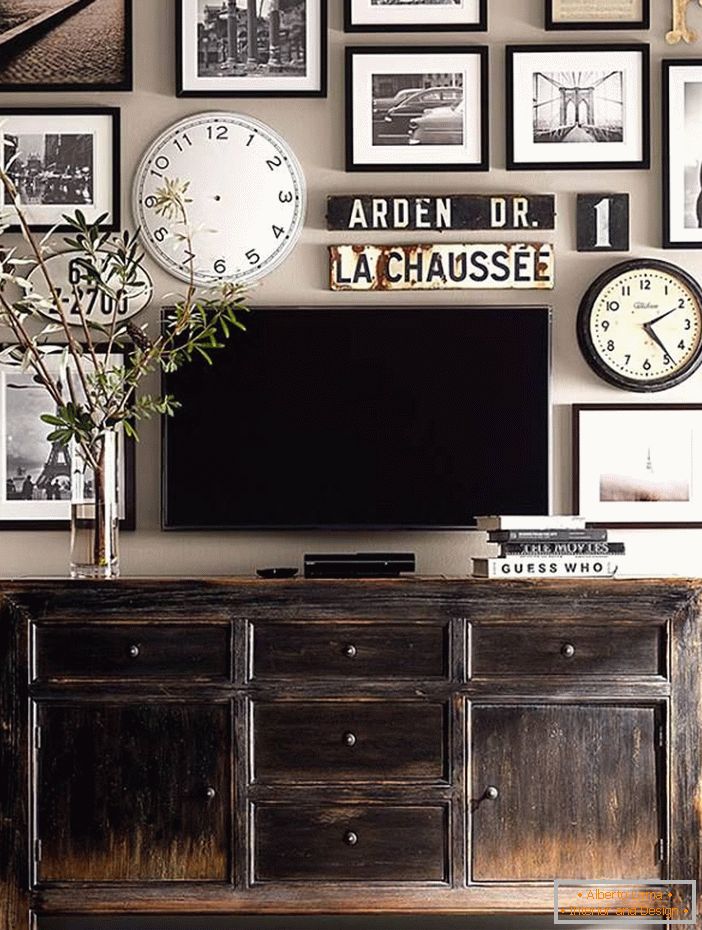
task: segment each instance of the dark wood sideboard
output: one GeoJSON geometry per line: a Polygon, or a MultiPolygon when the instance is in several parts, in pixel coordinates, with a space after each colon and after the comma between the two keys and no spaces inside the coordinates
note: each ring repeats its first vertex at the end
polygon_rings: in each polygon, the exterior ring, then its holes
{"type": "Polygon", "coordinates": [[[554,878],[702,878],[702,635],[699,581],[488,582],[426,579],[366,582],[202,580],[127,580],[104,584],[56,581],[0,582],[0,928],[41,930],[56,915],[161,915],[167,928],[169,915],[552,913],[554,878]]]}

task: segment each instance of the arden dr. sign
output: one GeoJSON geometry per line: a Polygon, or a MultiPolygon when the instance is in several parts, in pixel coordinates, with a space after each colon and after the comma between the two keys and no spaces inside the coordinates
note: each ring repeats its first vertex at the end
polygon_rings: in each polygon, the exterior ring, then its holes
{"type": "Polygon", "coordinates": [[[549,195],[411,195],[382,196],[370,194],[330,196],[327,201],[327,228],[334,231],[431,230],[437,232],[455,230],[550,230],[555,228],[555,195],[549,195]]]}
{"type": "Polygon", "coordinates": [[[510,244],[419,244],[399,246],[342,245],[330,247],[330,288],[335,291],[372,291],[454,289],[552,289],[555,283],[554,250],[552,244],[514,243],[510,244]]]}

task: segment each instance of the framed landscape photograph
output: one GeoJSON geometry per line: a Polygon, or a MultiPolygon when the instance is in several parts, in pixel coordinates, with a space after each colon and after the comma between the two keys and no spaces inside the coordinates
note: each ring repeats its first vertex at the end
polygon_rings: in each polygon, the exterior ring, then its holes
{"type": "Polygon", "coordinates": [[[650,0],[545,0],[545,29],[550,30],[589,30],[632,29],[648,30],[650,26],[650,0]]]}
{"type": "MultiPolygon", "coordinates": [[[[67,528],[70,518],[71,464],[69,449],[46,439],[54,428],[39,419],[44,414],[53,414],[52,401],[44,387],[35,383],[31,372],[24,372],[16,365],[10,366],[0,353],[0,527],[7,529],[45,530],[67,528]]],[[[122,529],[135,529],[135,441],[120,434],[119,463],[119,504],[122,529]]],[[[57,370],[61,354],[45,357],[47,367],[57,370]]],[[[116,364],[121,364],[122,356],[115,353],[116,364]]]]}
{"type": "Polygon", "coordinates": [[[176,20],[177,96],[182,97],[325,97],[327,92],[327,0],[176,0],[176,20]]]}
{"type": "Polygon", "coordinates": [[[622,44],[618,45],[532,45],[507,47],[507,170],[645,169],[650,167],[650,50],[647,44],[622,44]]]}
{"type": "Polygon", "coordinates": [[[450,31],[486,31],[488,26],[488,0],[344,0],[345,28],[347,32],[427,32],[450,31]]]}
{"type": "Polygon", "coordinates": [[[0,92],[15,91],[130,91],[133,85],[132,44],[132,0],[0,0],[0,92]]]}
{"type": "MultiPolygon", "coordinates": [[[[120,110],[115,108],[82,108],[60,109],[36,108],[0,108],[0,157],[2,164],[18,190],[20,202],[33,230],[66,229],[60,222],[63,216],[81,209],[89,223],[106,214],[104,228],[111,229],[118,227],[120,220],[120,110]]],[[[7,209],[10,228],[16,228],[11,209],[5,202],[4,190],[0,190],[0,209],[7,209]]]]}
{"type": "Polygon", "coordinates": [[[699,143],[702,138],[702,59],[663,60],[663,244],[665,248],[702,249],[702,150],[699,143]]]}
{"type": "Polygon", "coordinates": [[[574,512],[585,517],[589,525],[626,528],[681,528],[702,527],[702,482],[698,479],[702,469],[702,404],[612,404],[608,405],[579,405],[573,407],[573,468],[574,512]]]}
{"type": "Polygon", "coordinates": [[[487,171],[489,167],[488,93],[488,48],[481,46],[447,46],[431,47],[364,46],[346,48],[346,125],[347,171],[487,171]]]}

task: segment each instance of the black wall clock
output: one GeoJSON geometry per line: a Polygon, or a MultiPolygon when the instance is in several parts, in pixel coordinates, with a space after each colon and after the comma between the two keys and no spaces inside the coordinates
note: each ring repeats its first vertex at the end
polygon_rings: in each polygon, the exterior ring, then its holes
{"type": "Polygon", "coordinates": [[[605,381],[620,388],[642,392],[662,391],[678,384],[695,372],[702,362],[702,289],[691,275],[674,265],[658,260],[641,259],[623,262],[611,268],[594,281],[581,302],[577,322],[577,331],[580,348],[590,367],[605,381]]]}

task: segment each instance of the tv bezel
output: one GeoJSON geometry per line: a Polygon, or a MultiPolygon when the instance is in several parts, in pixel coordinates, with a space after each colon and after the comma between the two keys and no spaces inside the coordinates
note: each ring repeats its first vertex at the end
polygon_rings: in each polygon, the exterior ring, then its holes
{"type": "MultiPolygon", "coordinates": [[[[170,417],[161,416],[161,479],[160,483],[161,501],[161,531],[169,533],[176,533],[299,532],[344,532],[348,533],[405,532],[464,532],[476,528],[475,523],[462,525],[440,524],[372,524],[368,523],[350,524],[245,524],[199,525],[169,524],[168,519],[168,428],[170,417]]],[[[552,380],[553,370],[553,307],[549,304],[538,303],[534,304],[502,304],[479,305],[472,304],[410,305],[405,304],[391,308],[397,312],[429,311],[433,309],[464,311],[528,311],[539,310],[546,313],[548,325],[547,330],[547,494],[549,515],[553,507],[553,424],[552,380]]],[[[362,312],[388,310],[384,306],[371,304],[353,305],[339,303],[334,305],[260,305],[251,308],[255,312],[277,311],[296,312],[323,312],[333,310],[346,310],[362,312]]],[[[161,390],[163,395],[165,389],[166,374],[161,372],[161,390]]],[[[217,365],[216,353],[213,362],[217,365]]]]}

